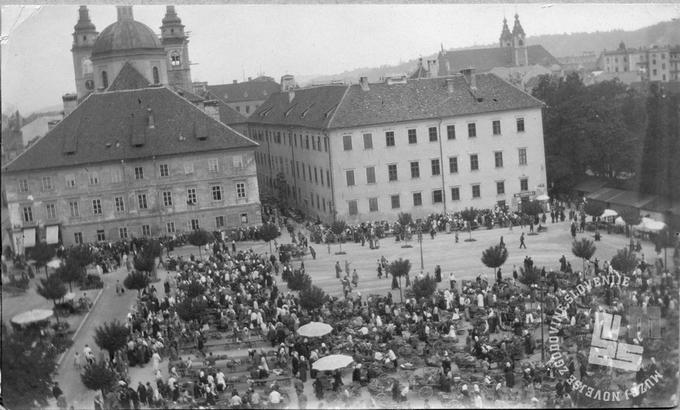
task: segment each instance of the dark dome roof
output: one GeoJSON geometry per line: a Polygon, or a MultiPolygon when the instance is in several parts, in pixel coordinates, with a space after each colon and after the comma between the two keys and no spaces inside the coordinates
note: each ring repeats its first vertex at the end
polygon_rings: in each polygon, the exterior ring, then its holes
{"type": "Polygon", "coordinates": [[[105,28],[98,37],[93,47],[92,56],[96,56],[121,51],[141,49],[162,49],[159,39],[149,27],[137,21],[130,19],[124,19],[116,22],[105,28]]]}

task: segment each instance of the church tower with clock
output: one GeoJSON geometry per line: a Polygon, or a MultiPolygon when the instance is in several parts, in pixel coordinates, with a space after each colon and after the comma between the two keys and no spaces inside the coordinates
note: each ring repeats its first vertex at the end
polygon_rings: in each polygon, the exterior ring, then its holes
{"type": "Polygon", "coordinates": [[[79,10],[79,19],[76,25],[74,26],[72,51],[75,77],[76,88],[78,100],[81,100],[95,89],[92,63],[90,59],[94,44],[98,36],[95,25],[90,21],[89,12],[86,6],[81,6],[79,10]]]}
{"type": "Polygon", "coordinates": [[[192,90],[190,70],[190,64],[188,50],[188,39],[184,30],[184,26],[176,13],[174,6],[166,6],[166,14],[162,20],[161,33],[161,43],[167,54],[168,70],[168,81],[170,85],[186,90],[192,90]]]}

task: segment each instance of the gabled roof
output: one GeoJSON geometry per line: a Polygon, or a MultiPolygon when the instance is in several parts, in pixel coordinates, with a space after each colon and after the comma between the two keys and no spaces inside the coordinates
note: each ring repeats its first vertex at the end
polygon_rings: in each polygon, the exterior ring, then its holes
{"type": "Polygon", "coordinates": [[[4,172],[13,172],[82,165],[106,162],[195,153],[222,150],[255,148],[257,143],[209,116],[188,101],[166,87],[99,93],[90,95],[70,114],[51,131],[14,160],[2,168],[4,172]],[[149,112],[153,117],[154,128],[149,127],[149,112]]]}
{"type": "Polygon", "coordinates": [[[249,122],[254,123],[299,126],[314,128],[348,128],[366,125],[458,116],[488,112],[541,107],[541,102],[492,74],[476,74],[477,89],[472,92],[463,75],[412,80],[392,84],[386,83],[372,83],[366,91],[358,84],[348,86],[333,85],[294,90],[292,94],[288,92],[280,92],[273,95],[249,118],[249,122]],[[449,93],[447,82],[451,82],[453,90],[449,93]]]}
{"type": "MultiPolygon", "coordinates": [[[[473,67],[480,72],[488,71],[495,67],[510,67],[515,66],[513,56],[513,48],[509,47],[504,47],[500,48],[488,48],[447,51],[440,56],[440,74],[446,74],[446,61],[449,61],[449,73],[454,74],[466,68],[473,67]]],[[[528,61],[528,65],[540,65],[549,67],[555,64],[559,64],[558,60],[553,56],[541,45],[532,45],[527,47],[528,61]]]]}
{"type": "Polygon", "coordinates": [[[265,100],[272,94],[280,91],[280,85],[274,81],[266,79],[258,79],[250,81],[232,84],[210,85],[207,88],[213,95],[223,101],[228,103],[244,101],[265,100]]]}
{"type": "Polygon", "coordinates": [[[131,90],[145,88],[150,86],[149,81],[136,69],[132,65],[128,60],[123,66],[117,76],[108,88],[107,91],[131,90]]]}
{"type": "Polygon", "coordinates": [[[247,121],[247,117],[246,117],[230,107],[227,104],[220,100],[216,100],[218,101],[218,106],[220,121],[228,125],[245,124],[247,121]]]}

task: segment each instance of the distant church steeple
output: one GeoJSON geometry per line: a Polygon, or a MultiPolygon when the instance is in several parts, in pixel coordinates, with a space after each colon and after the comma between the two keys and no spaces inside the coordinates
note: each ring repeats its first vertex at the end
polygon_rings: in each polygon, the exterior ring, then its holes
{"type": "Polygon", "coordinates": [[[500,46],[501,48],[506,47],[512,47],[513,37],[511,33],[507,24],[507,19],[505,18],[503,19],[503,23],[502,32],[500,38],[500,46]]]}
{"type": "Polygon", "coordinates": [[[184,26],[177,14],[174,6],[166,6],[166,14],[162,20],[161,33],[161,41],[166,53],[170,65],[168,68],[168,79],[171,86],[178,87],[184,90],[191,90],[192,87],[188,49],[188,38],[184,30],[184,26]]]}
{"type": "Polygon", "coordinates": [[[79,11],[79,18],[76,25],[74,26],[72,52],[77,95],[79,100],[82,99],[94,90],[94,81],[92,64],[90,57],[95,41],[99,33],[95,30],[97,29],[90,19],[88,7],[84,6],[80,6],[79,11]]]}
{"type": "Polygon", "coordinates": [[[525,40],[525,33],[520,23],[518,14],[516,12],[515,17],[514,25],[512,33],[513,50],[513,54],[515,66],[524,66],[528,65],[528,52],[525,40]]]}

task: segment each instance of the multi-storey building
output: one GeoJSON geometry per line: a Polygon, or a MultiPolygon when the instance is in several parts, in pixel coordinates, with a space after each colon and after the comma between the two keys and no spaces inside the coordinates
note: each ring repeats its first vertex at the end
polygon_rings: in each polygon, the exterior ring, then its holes
{"type": "Polygon", "coordinates": [[[521,201],[546,192],[546,178],[541,109],[542,103],[493,74],[477,74],[467,69],[462,75],[422,79],[390,78],[381,83],[370,83],[363,77],[359,84],[291,88],[272,95],[249,119],[249,134],[261,144],[256,151],[259,185],[264,193],[280,196],[312,216],[328,221],[338,218],[353,222],[372,220],[394,220],[399,212],[410,212],[418,218],[431,213],[457,211],[470,206],[485,208],[499,203],[517,207],[521,201]]]}
{"type": "Polygon", "coordinates": [[[625,44],[621,42],[617,50],[610,51],[604,50],[600,56],[599,65],[605,72],[621,74],[624,73],[635,73],[638,81],[658,81],[663,82],[676,81],[680,79],[678,75],[680,71],[680,46],[658,46],[634,48],[626,48],[625,44]]]}
{"type": "Polygon", "coordinates": [[[260,222],[260,209],[254,155],[255,143],[204,112],[166,87],[153,87],[143,89],[112,91],[92,94],[52,130],[2,169],[7,196],[9,214],[15,248],[20,252],[43,238],[49,243],[61,242],[69,244],[145,236],[171,235],[199,228],[214,230],[260,222]]]}
{"type": "Polygon", "coordinates": [[[248,80],[240,83],[235,79],[232,84],[223,84],[209,85],[206,83],[194,83],[194,89],[199,94],[212,99],[216,99],[222,102],[242,115],[248,117],[256,111],[262,103],[268,99],[271,94],[277,92],[281,86],[270,77],[260,76],[253,79],[249,77],[248,80]]]}

